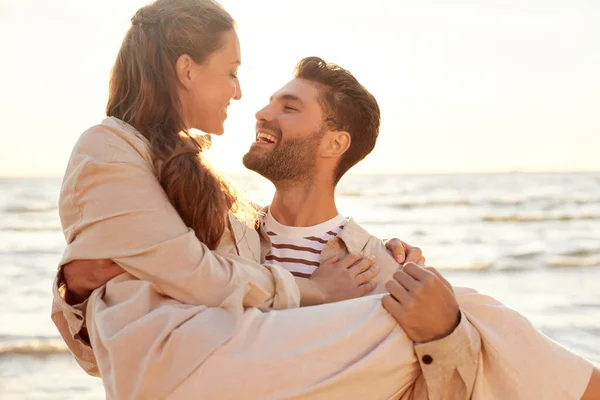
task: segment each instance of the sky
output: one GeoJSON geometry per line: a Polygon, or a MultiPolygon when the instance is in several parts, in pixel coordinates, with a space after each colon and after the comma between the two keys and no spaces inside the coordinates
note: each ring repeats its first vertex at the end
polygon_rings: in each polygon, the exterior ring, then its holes
{"type": "MultiPolygon", "coordinates": [[[[230,106],[225,135],[214,140],[208,157],[216,167],[229,174],[245,171],[240,160],[254,138],[254,113],[267,103],[270,94],[291,79],[295,63],[304,57],[316,55],[347,68],[377,97],[382,113],[382,124],[376,150],[354,169],[354,173],[421,173],[600,170],[600,2],[596,0],[375,0],[355,2],[343,0],[225,0],[221,2],[237,21],[242,50],[243,66],[239,72],[244,98],[230,106]]],[[[72,147],[81,133],[104,118],[109,72],[131,17],[147,0],[0,0],[0,47],[3,51],[0,67],[0,176],[62,176],[72,147]]]]}

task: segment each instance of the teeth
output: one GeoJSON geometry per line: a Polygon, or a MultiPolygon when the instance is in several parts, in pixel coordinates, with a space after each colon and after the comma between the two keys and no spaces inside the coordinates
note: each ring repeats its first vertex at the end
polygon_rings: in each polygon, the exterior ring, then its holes
{"type": "Polygon", "coordinates": [[[267,133],[262,132],[258,132],[260,133],[257,133],[257,141],[266,141],[270,143],[274,143],[277,142],[277,138],[274,136],[267,133]]]}

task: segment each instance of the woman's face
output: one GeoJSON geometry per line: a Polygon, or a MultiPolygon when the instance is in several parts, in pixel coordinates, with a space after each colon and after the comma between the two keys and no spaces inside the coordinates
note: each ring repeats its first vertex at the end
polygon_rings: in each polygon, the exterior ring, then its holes
{"type": "Polygon", "coordinates": [[[192,61],[182,67],[178,64],[178,71],[181,82],[183,78],[183,91],[180,96],[182,104],[184,119],[188,127],[200,130],[206,133],[221,135],[224,130],[224,122],[227,117],[227,108],[232,100],[239,100],[242,95],[237,73],[241,60],[239,40],[234,29],[223,34],[223,46],[208,57],[203,64],[198,64],[192,61]]]}

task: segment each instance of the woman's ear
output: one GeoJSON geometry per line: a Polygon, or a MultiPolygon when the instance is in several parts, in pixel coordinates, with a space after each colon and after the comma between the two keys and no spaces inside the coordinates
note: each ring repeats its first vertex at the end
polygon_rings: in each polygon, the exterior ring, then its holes
{"type": "Polygon", "coordinates": [[[177,77],[180,84],[186,89],[190,89],[192,86],[193,73],[193,69],[194,63],[190,56],[186,54],[182,54],[177,60],[175,66],[177,77]]]}

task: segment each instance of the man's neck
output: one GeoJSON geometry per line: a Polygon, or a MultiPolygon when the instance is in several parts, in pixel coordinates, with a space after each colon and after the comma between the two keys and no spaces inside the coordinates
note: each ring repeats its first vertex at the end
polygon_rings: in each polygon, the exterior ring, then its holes
{"type": "Polygon", "coordinates": [[[331,183],[321,181],[317,180],[298,182],[280,182],[275,184],[276,191],[270,207],[270,211],[272,215],[280,224],[288,226],[313,226],[327,221],[333,218],[339,214],[335,202],[335,186],[331,183]]]}

